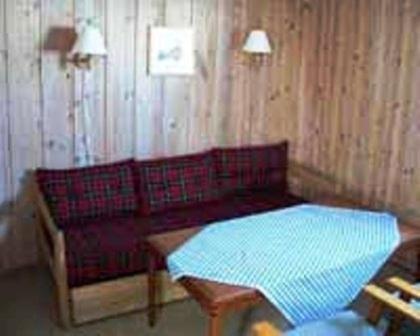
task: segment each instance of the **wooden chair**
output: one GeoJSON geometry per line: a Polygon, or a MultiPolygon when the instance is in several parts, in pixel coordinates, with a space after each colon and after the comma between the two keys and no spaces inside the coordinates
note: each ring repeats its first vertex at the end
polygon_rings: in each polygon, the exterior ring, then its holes
{"type": "Polygon", "coordinates": [[[275,328],[267,322],[261,322],[254,325],[252,331],[254,336],[278,336],[282,335],[295,336],[312,335],[310,336],[332,335],[336,336],[353,335],[400,335],[399,330],[400,330],[401,322],[405,319],[411,320],[420,329],[420,309],[415,307],[409,303],[412,300],[420,300],[420,289],[397,277],[394,277],[387,280],[388,284],[399,291],[399,297],[389,293],[376,285],[370,284],[364,288],[364,292],[368,294],[373,300],[373,304],[369,312],[369,316],[364,318],[352,311],[346,311],[326,320],[314,322],[297,328],[285,333],[283,333],[275,328]],[[381,317],[387,308],[393,312],[390,325],[384,325],[380,323],[381,317]]]}

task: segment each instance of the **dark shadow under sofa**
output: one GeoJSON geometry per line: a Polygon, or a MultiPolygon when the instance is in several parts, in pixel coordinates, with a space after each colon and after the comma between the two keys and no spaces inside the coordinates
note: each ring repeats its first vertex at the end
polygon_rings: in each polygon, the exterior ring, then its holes
{"type": "MultiPolygon", "coordinates": [[[[43,252],[52,272],[55,284],[60,322],[64,327],[147,307],[147,296],[145,238],[149,235],[178,229],[203,225],[214,222],[290,206],[305,202],[301,198],[289,193],[287,180],[288,144],[284,142],[280,144],[237,148],[220,148],[197,154],[144,161],[129,160],[105,165],[77,169],[61,170],[38,169],[36,173],[37,201],[40,217],[38,231],[43,252]]],[[[166,272],[162,270],[160,275],[164,278],[160,301],[167,302],[186,297],[185,292],[178,286],[171,283],[166,272]]]]}

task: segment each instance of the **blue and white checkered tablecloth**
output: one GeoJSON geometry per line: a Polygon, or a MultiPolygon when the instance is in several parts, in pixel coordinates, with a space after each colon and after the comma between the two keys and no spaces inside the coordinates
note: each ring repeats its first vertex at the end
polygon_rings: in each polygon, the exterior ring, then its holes
{"type": "Polygon", "coordinates": [[[357,295],[365,284],[376,274],[398,245],[400,240],[396,218],[389,214],[311,205],[302,205],[289,208],[212,224],[207,227],[170,255],[166,261],[173,280],[187,276],[254,288],[262,292],[269,301],[280,310],[292,324],[299,325],[315,320],[328,317],[346,307],[357,295]]]}

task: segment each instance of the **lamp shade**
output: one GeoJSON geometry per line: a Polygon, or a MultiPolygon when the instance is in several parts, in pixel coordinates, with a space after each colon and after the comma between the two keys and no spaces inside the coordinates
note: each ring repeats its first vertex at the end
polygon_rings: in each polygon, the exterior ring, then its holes
{"type": "Polygon", "coordinates": [[[91,25],[87,25],[84,29],[78,36],[75,44],[72,50],[72,54],[91,55],[96,55],[101,56],[106,55],[107,51],[106,51],[104,39],[100,31],[97,27],[91,25]]]}
{"type": "Polygon", "coordinates": [[[242,50],[249,53],[253,53],[268,54],[272,52],[272,49],[267,35],[265,31],[263,30],[252,30],[248,36],[244,46],[242,50]]]}

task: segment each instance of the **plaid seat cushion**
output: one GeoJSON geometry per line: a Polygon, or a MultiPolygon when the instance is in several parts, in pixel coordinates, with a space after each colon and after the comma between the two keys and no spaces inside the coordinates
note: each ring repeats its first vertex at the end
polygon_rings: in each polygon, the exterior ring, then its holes
{"type": "Polygon", "coordinates": [[[60,226],[64,226],[67,222],[83,218],[90,218],[98,216],[111,215],[115,215],[126,212],[134,212],[137,208],[137,204],[132,173],[132,161],[124,161],[112,164],[75,169],[63,170],[51,170],[39,169],[36,174],[38,182],[49,206],[53,217],[60,226]]]}
{"type": "Polygon", "coordinates": [[[140,219],[133,216],[119,216],[115,217],[110,217],[90,219],[86,219],[70,223],[64,229],[64,234],[66,246],[66,256],[68,275],[68,282],[70,287],[75,287],[129,275],[136,273],[145,271],[147,266],[146,261],[146,255],[144,245],[145,234],[143,226],[140,219]]]}
{"type": "Polygon", "coordinates": [[[210,201],[217,198],[218,193],[211,153],[198,154],[157,160],[137,162],[135,172],[138,182],[138,189],[140,197],[142,201],[142,209],[144,214],[154,213],[170,209],[178,208],[210,201]]]}
{"type": "MultiPolygon", "coordinates": [[[[248,193],[204,204],[199,207],[191,207],[171,210],[145,217],[127,216],[106,217],[91,219],[84,219],[71,222],[63,229],[66,246],[66,256],[69,287],[76,287],[139,273],[145,272],[147,268],[147,255],[144,242],[147,235],[160,233],[189,227],[200,226],[216,221],[229,219],[298,204],[304,200],[289,194],[285,194],[270,190],[248,193]]],[[[165,267],[163,260],[160,267],[165,267]]]]}
{"type": "MultiPolygon", "coordinates": [[[[206,225],[215,222],[255,214],[304,203],[303,199],[288,193],[277,190],[267,189],[258,191],[246,192],[209,203],[203,204],[198,207],[194,206],[186,208],[172,210],[152,215],[147,217],[147,230],[149,234],[157,234],[170,231],[187,228],[206,225]]],[[[162,260],[158,267],[164,268],[166,263],[162,260]]]]}
{"type": "Polygon", "coordinates": [[[152,215],[148,219],[149,227],[147,231],[152,234],[160,233],[169,231],[208,224],[213,222],[225,220],[259,213],[304,203],[303,199],[288,193],[284,193],[277,190],[261,190],[261,191],[241,193],[240,195],[235,195],[210,203],[204,204],[199,207],[191,207],[172,210],[152,215]]]}
{"type": "Polygon", "coordinates": [[[275,187],[285,191],[287,187],[287,166],[288,146],[287,142],[274,145],[255,146],[236,148],[225,148],[215,149],[213,152],[215,163],[217,179],[223,193],[228,194],[249,189],[258,188],[275,187]]]}

